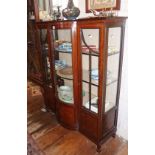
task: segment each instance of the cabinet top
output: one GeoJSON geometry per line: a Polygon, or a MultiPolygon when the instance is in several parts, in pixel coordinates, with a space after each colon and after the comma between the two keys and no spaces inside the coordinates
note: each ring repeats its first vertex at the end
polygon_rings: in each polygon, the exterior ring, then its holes
{"type": "Polygon", "coordinates": [[[86,22],[91,21],[89,22],[93,21],[94,23],[94,21],[99,22],[97,21],[106,22],[104,23],[109,22],[115,22],[120,21],[124,21],[129,17],[123,17],[119,16],[121,17],[93,17],[81,18],[73,20],[63,20],[49,21],[40,21],[36,23],[41,23],[39,24],[44,23],[52,23],[67,22],[76,22],[74,21],[81,22],[86,22]]]}

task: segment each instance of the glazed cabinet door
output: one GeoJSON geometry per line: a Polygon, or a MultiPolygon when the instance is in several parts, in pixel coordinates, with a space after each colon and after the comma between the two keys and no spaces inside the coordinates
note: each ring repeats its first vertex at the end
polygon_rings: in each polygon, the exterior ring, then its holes
{"type": "Polygon", "coordinates": [[[53,61],[54,67],[55,87],[56,97],[58,105],[57,104],[58,113],[58,117],[61,123],[66,127],[71,128],[75,128],[77,123],[76,110],[75,105],[76,107],[76,98],[75,94],[77,90],[76,85],[76,78],[77,78],[74,73],[76,72],[75,70],[76,66],[75,66],[77,57],[75,57],[76,53],[75,43],[75,39],[74,32],[75,34],[76,23],[72,22],[71,26],[70,24],[66,26],[64,24],[60,29],[60,25],[52,26],[52,30],[51,33],[53,40],[52,42],[53,46],[53,57],[54,57],[53,61]]]}
{"type": "Polygon", "coordinates": [[[38,83],[40,83],[42,80],[42,72],[41,65],[40,52],[38,48],[38,34],[36,29],[34,23],[30,22],[28,22],[27,39],[28,48],[27,49],[27,54],[28,68],[27,66],[28,73],[28,77],[33,80],[37,82],[38,83]]]}
{"type": "Polygon", "coordinates": [[[103,136],[110,132],[114,131],[114,133],[116,132],[117,124],[118,107],[119,101],[120,84],[121,80],[121,70],[122,66],[123,48],[124,32],[124,28],[121,23],[120,25],[116,25],[110,26],[106,28],[107,36],[107,42],[106,47],[107,45],[106,56],[107,54],[106,61],[106,76],[104,73],[104,81],[106,81],[106,85],[104,85],[104,99],[103,103],[104,107],[103,124],[103,136]]]}
{"type": "Polygon", "coordinates": [[[99,124],[101,124],[101,119],[100,119],[102,111],[101,110],[102,105],[100,94],[100,73],[101,51],[103,54],[103,45],[104,47],[103,40],[104,36],[103,25],[99,23],[100,24],[87,24],[89,25],[82,23],[84,24],[79,24],[78,29],[79,38],[78,43],[79,43],[78,47],[79,69],[79,76],[80,90],[79,88],[80,95],[79,93],[80,98],[79,117],[79,125],[80,131],[96,142],[98,138],[99,130],[100,129],[99,124]]]}
{"type": "Polygon", "coordinates": [[[82,30],[81,28],[81,38],[82,42],[81,43],[81,55],[82,73],[82,108],[87,110],[93,113],[97,114],[98,112],[98,100],[99,74],[99,29],[97,28],[93,29],[87,28],[88,29],[83,28],[82,30]]]}
{"type": "Polygon", "coordinates": [[[44,81],[47,85],[48,84],[52,86],[53,85],[52,83],[50,67],[51,66],[50,59],[49,45],[48,40],[48,32],[47,28],[41,28],[43,29],[38,29],[39,40],[40,42],[39,41],[41,55],[43,70],[44,77],[44,81]]]}
{"type": "Polygon", "coordinates": [[[55,54],[54,61],[55,65],[54,69],[55,69],[56,90],[58,99],[66,104],[73,105],[74,103],[74,95],[73,90],[74,92],[73,81],[74,79],[73,74],[73,70],[72,51],[72,46],[71,33],[71,29],[56,29],[58,30],[53,30],[54,42],[54,56],[55,54]]]}
{"type": "Polygon", "coordinates": [[[119,72],[120,53],[121,48],[121,27],[109,27],[108,30],[108,43],[107,66],[106,84],[106,88],[105,103],[105,112],[107,112],[111,109],[115,107],[117,102],[116,102],[118,86],[119,72]]]}
{"type": "Polygon", "coordinates": [[[55,112],[55,108],[56,104],[55,103],[54,90],[53,86],[54,84],[52,76],[53,78],[53,76],[51,72],[51,57],[50,48],[49,35],[49,31],[47,27],[43,27],[38,29],[39,43],[40,46],[39,47],[41,55],[42,68],[43,72],[42,71],[44,81],[43,88],[44,103],[47,109],[52,111],[55,112]]]}

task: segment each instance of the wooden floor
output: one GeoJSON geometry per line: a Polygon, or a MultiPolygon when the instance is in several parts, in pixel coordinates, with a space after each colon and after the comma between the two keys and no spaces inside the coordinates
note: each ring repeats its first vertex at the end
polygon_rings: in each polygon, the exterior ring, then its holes
{"type": "Polygon", "coordinates": [[[28,122],[27,120],[28,126],[28,132],[29,132],[39,148],[47,155],[127,155],[128,153],[128,147],[127,142],[123,141],[124,140],[118,137],[109,139],[106,143],[102,145],[102,151],[99,153],[96,152],[96,145],[79,132],[66,129],[59,124],[56,119],[54,115],[48,112],[44,112],[40,110],[43,106],[43,99],[40,92],[38,91],[38,87],[33,87],[33,89],[28,86],[28,122]]]}

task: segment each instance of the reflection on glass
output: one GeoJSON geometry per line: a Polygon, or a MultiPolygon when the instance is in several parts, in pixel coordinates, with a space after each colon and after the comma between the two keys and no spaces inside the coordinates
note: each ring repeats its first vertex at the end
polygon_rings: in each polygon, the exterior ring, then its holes
{"type": "Polygon", "coordinates": [[[109,28],[108,41],[108,54],[110,55],[111,54],[118,53],[120,50],[120,41],[121,37],[120,39],[121,32],[121,28],[117,27],[119,28],[109,28]]]}
{"type": "Polygon", "coordinates": [[[106,93],[105,108],[105,112],[109,110],[115,106],[116,104],[117,89],[118,81],[119,63],[120,49],[121,29],[120,27],[116,27],[114,28],[109,28],[108,41],[108,54],[109,54],[107,62],[107,77],[106,81],[107,81],[106,93]]]}
{"type": "Polygon", "coordinates": [[[36,39],[35,41],[35,30],[33,25],[28,22],[27,40],[28,46],[27,58],[28,64],[27,71],[28,69],[28,75],[34,76],[36,78],[40,80],[41,80],[42,76],[41,75],[41,70],[39,61],[38,50],[35,43],[36,39]]]}
{"type": "Polygon", "coordinates": [[[73,104],[74,103],[73,86],[73,78],[72,59],[72,51],[71,34],[71,30],[69,29],[60,29],[56,30],[53,30],[54,42],[54,46],[55,64],[56,82],[56,87],[58,95],[58,98],[62,101],[69,104],[73,104]]]}
{"type": "Polygon", "coordinates": [[[39,59],[36,48],[34,47],[28,47],[28,59],[27,57],[28,61],[28,68],[27,66],[28,70],[28,74],[32,76],[36,76],[34,77],[37,78],[41,80],[42,76],[41,78],[41,70],[40,66],[39,59]]]}
{"type": "Polygon", "coordinates": [[[28,5],[27,10],[28,16],[27,16],[30,20],[34,20],[35,19],[34,12],[34,5],[33,0],[28,0],[27,3],[27,7],[28,5]]]}
{"type": "Polygon", "coordinates": [[[98,89],[99,73],[98,69],[99,59],[99,29],[81,29],[81,45],[82,63],[82,89],[83,103],[83,107],[87,108],[86,109],[96,113],[98,113],[98,89]]]}
{"type": "Polygon", "coordinates": [[[45,72],[46,76],[45,74],[46,78],[46,82],[51,82],[51,78],[50,67],[50,63],[48,55],[48,48],[49,50],[48,46],[47,33],[47,29],[41,29],[40,32],[40,38],[41,48],[42,56],[44,67],[45,72]]]}
{"type": "Polygon", "coordinates": [[[52,4],[52,0],[38,0],[39,10],[39,19],[44,21],[48,20],[52,20],[52,17],[51,19],[53,5],[52,4]]]}
{"type": "Polygon", "coordinates": [[[81,32],[81,37],[82,41],[81,48],[83,54],[90,54],[90,50],[91,51],[91,55],[98,55],[99,53],[99,30],[97,29],[82,29],[81,32]]]}

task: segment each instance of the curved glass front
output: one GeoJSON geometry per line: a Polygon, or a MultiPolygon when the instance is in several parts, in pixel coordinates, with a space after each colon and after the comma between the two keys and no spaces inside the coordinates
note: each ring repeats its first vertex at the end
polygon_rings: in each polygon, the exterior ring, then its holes
{"type": "Polygon", "coordinates": [[[65,103],[69,104],[73,104],[74,103],[73,84],[73,79],[72,56],[72,45],[71,34],[71,30],[69,29],[54,29],[52,32],[54,48],[54,56],[55,70],[56,80],[55,78],[56,83],[56,87],[57,95],[58,98],[65,103]]]}
{"type": "Polygon", "coordinates": [[[121,27],[110,27],[112,28],[108,28],[108,52],[107,65],[107,69],[106,86],[106,90],[105,107],[105,112],[109,111],[111,109],[116,106],[116,102],[118,86],[118,79],[119,69],[120,53],[121,35],[121,27]]]}

